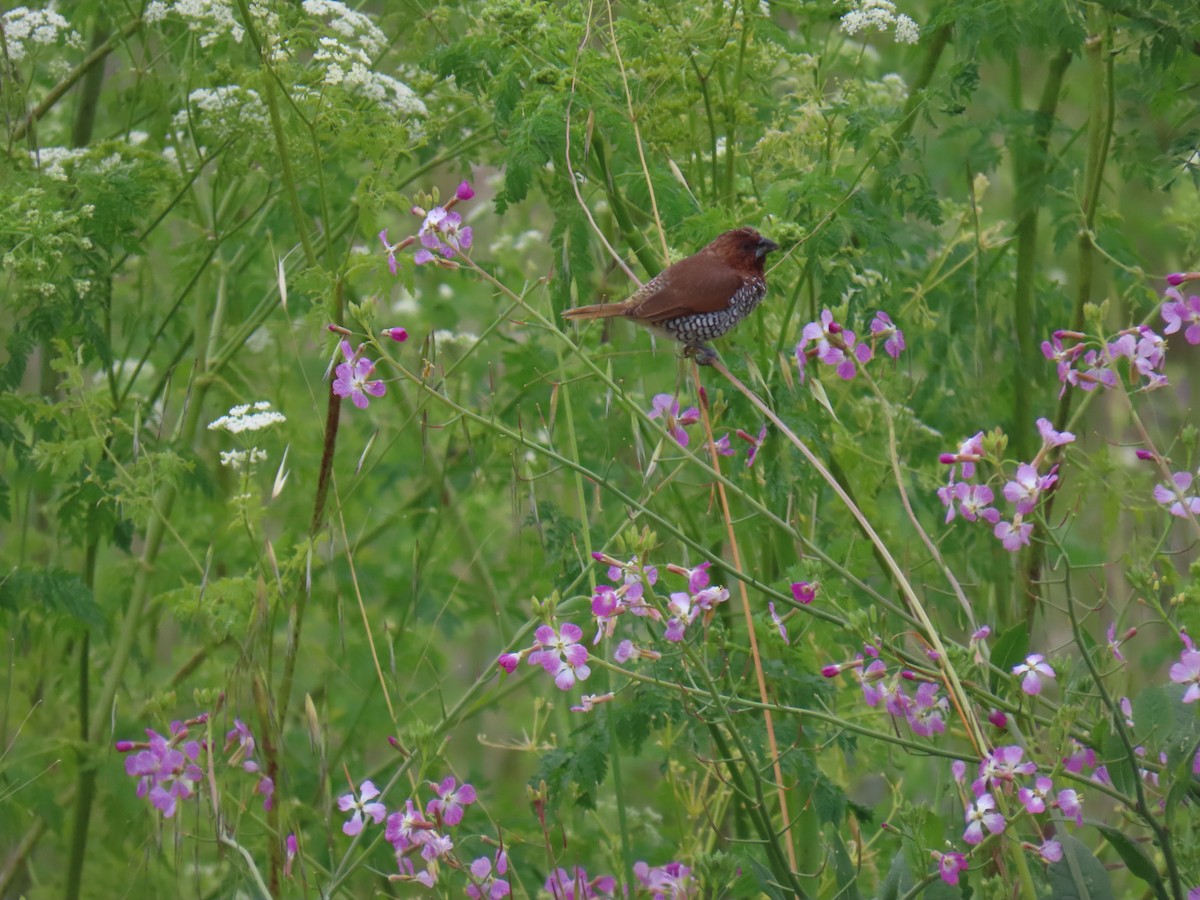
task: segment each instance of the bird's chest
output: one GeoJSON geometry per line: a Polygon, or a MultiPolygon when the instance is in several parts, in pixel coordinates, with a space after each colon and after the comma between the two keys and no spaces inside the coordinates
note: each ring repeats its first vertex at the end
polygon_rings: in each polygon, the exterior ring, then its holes
{"type": "Polygon", "coordinates": [[[766,284],[761,278],[748,280],[730,296],[724,308],[701,313],[689,313],[661,323],[661,328],[677,339],[686,342],[702,342],[722,336],[750,313],[761,302],[766,292],[766,284]]]}

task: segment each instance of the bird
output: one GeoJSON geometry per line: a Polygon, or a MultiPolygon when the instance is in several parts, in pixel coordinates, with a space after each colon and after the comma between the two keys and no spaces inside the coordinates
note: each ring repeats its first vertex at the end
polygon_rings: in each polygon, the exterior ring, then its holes
{"type": "Polygon", "coordinates": [[[756,308],[767,292],[763,258],[780,246],[751,227],[741,227],[723,233],[698,252],[670,266],[654,277],[624,301],[583,306],[565,310],[562,315],[571,321],[621,316],[684,345],[683,356],[693,356],[700,365],[709,365],[717,359],[716,351],[706,342],[724,335],[756,308]]]}

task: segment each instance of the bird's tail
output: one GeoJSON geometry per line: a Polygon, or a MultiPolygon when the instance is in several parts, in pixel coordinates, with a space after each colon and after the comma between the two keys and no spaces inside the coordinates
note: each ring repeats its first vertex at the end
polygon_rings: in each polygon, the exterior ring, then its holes
{"type": "Polygon", "coordinates": [[[626,310],[625,304],[620,302],[584,306],[566,310],[561,314],[568,319],[588,319],[603,318],[623,315],[626,310]]]}

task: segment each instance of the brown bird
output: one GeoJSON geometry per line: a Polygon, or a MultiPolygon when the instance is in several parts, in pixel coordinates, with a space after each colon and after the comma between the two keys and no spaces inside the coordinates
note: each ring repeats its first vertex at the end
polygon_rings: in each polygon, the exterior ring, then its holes
{"type": "Polygon", "coordinates": [[[627,299],[616,303],[591,305],[566,310],[563,314],[567,319],[589,319],[622,316],[657,333],[684,344],[684,356],[694,356],[700,365],[712,364],[717,353],[705,342],[724,335],[753,310],[767,293],[763,260],[767,253],[779,249],[777,244],[747,226],[723,233],[700,251],[672,265],[653,278],[627,299]]]}

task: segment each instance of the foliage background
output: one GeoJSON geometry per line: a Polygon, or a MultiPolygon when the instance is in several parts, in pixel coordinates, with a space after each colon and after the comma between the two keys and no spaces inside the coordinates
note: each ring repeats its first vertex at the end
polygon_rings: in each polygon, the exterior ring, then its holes
{"type": "MultiPolygon", "coordinates": [[[[492,852],[477,835],[505,836],[518,895],[535,895],[555,864],[627,876],[634,861],[683,859],[708,881],[703,896],[787,895],[720,763],[723,733],[742,736],[745,769],[772,793],[763,717],[696,706],[675,686],[709,671],[725,696],[758,697],[736,582],[743,581],[772,702],[828,717],[775,716],[807,892],[899,896],[896,858],[922,878],[932,850],[962,844],[947,758],[975,758],[959,727],[918,751],[897,742],[851,681],[817,674],[879,638],[899,656],[922,647],[910,625],[874,597],[901,598],[870,544],[813,468],[773,429],[753,466],[723,460],[740,570],[697,429],[686,453],[644,415],[656,393],[698,402],[691,368],[627,324],[561,331],[561,310],[632,290],[599,235],[644,279],[727,228],[750,223],[779,242],[768,302],[719,347],[726,362],[829,466],[894,552],[964,672],[969,634],[984,621],[1016,648],[1054,654],[1060,688],[1034,720],[1013,682],[986,684],[1030,730],[1030,753],[1052,769],[1073,723],[1107,727],[1065,614],[1062,559],[1070,561],[1091,640],[1112,620],[1142,629],[1111,689],[1119,696],[1166,684],[1178,625],[1199,626],[1192,531],[1171,522],[1149,493],[1159,474],[1133,459],[1132,442],[1149,438],[1183,470],[1195,466],[1194,349],[1173,337],[1165,391],[1066,396],[1038,345],[1059,327],[1107,335],[1156,315],[1165,273],[1197,265],[1198,13],[1193,2],[942,2],[901,9],[922,26],[916,46],[840,27],[846,8],[820,2],[583,4],[492,0],[454,4],[364,4],[383,40],[337,31],[337,5],[199,4],[200,17],[124,4],[64,1],[57,8],[77,37],[16,46],[10,10],[4,44],[5,176],[0,183],[4,348],[0,353],[0,614],[7,650],[0,826],[5,896],[223,896],[256,890],[241,859],[214,846],[211,807],[195,803],[165,826],[135,793],[112,743],[209,709],[218,738],[240,716],[278,766],[276,810],[268,816],[246,781],[229,780],[223,814],[263,869],[277,875],[280,835],[303,834],[305,876],[278,889],[307,897],[338,872],[346,896],[418,891],[385,880],[393,865],[386,847],[348,844],[334,803],[348,780],[471,780],[482,798],[461,858],[492,852]],[[649,685],[597,668],[585,691],[620,688],[617,700],[584,717],[535,670],[498,678],[496,656],[527,643],[547,600],[583,626],[597,579],[590,551],[691,566],[707,558],[735,596],[686,656],[668,659],[649,685]],[[1003,428],[1011,461],[1033,457],[1039,415],[1075,431],[1046,537],[1014,556],[982,529],[942,525],[937,457],[977,431],[1003,428]],[[828,307],[861,334],[875,309],[887,309],[907,334],[907,355],[872,365],[885,401],[857,381],[799,382],[792,353],[802,326],[828,307]],[[458,206],[474,229],[473,268],[416,267],[404,253],[393,277],[375,234],[416,231],[410,209],[468,179],[478,196],[458,206]],[[387,397],[331,415],[327,368],[337,353],[329,322],[365,335],[404,325],[410,341],[379,348],[387,397]],[[231,439],[204,426],[236,404],[268,399],[288,420],[254,441],[271,459],[248,475],[218,464],[231,439]],[[969,622],[902,508],[888,455],[890,421],[904,487],[975,612],[969,622]],[[369,49],[369,69],[407,84],[331,79],[322,36],[369,49]],[[821,583],[817,604],[792,614],[785,645],[765,612],[801,580],[821,583]],[[545,824],[531,811],[530,792],[544,782],[545,824]],[[233,87],[217,102],[192,92],[233,87]]],[[[1164,897],[1200,880],[1189,806],[1176,822],[1179,875],[1147,844],[1164,897]]],[[[747,398],[704,370],[715,434],[764,422],[747,398]]],[[[1078,833],[1112,872],[1111,897],[1152,888],[1099,830],[1078,833]]],[[[1148,839],[1146,823],[1098,793],[1092,816],[1148,839]]],[[[1157,734],[1191,729],[1191,707],[1155,706],[1157,734]]],[[[971,872],[984,896],[1005,896],[1002,861],[971,872]]]]}

